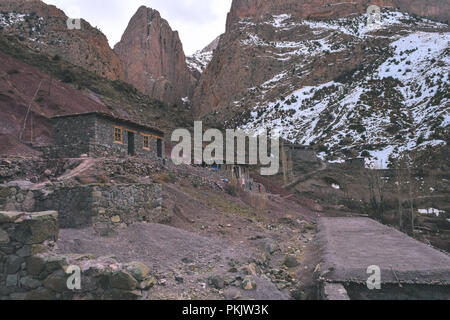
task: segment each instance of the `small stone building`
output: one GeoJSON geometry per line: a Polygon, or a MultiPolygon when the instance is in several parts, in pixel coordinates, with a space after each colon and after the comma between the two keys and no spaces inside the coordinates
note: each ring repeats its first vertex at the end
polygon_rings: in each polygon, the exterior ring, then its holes
{"type": "Polygon", "coordinates": [[[119,118],[107,113],[91,112],[92,113],[77,114],[58,116],[52,118],[52,133],[53,145],[48,151],[48,156],[52,158],[76,158],[86,155],[92,157],[127,156],[138,156],[150,158],[155,157],[164,158],[164,147],[163,132],[157,129],[125,119],[119,118]]]}
{"type": "Polygon", "coordinates": [[[347,166],[356,169],[364,169],[365,167],[365,158],[355,158],[351,159],[347,159],[345,163],[347,166]]]}
{"type": "Polygon", "coordinates": [[[317,170],[321,166],[321,162],[316,153],[311,147],[292,143],[283,140],[280,144],[280,167],[283,174],[285,183],[301,175],[317,170]]]}

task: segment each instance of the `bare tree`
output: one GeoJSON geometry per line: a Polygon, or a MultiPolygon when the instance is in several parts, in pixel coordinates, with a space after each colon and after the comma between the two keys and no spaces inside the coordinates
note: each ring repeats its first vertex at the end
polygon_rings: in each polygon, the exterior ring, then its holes
{"type": "Polygon", "coordinates": [[[369,180],[370,203],[375,213],[375,215],[381,222],[384,218],[384,196],[383,192],[384,188],[384,183],[381,177],[380,169],[375,168],[370,171],[368,176],[369,180]]]}
{"type": "Polygon", "coordinates": [[[403,213],[402,206],[401,179],[401,169],[399,168],[399,164],[397,161],[395,165],[396,181],[397,190],[398,206],[398,226],[400,230],[403,230],[403,213]]]}

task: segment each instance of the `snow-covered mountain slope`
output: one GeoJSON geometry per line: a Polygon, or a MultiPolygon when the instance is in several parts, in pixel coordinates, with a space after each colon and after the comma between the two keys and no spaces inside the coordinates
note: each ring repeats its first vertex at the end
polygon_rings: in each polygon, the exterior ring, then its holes
{"type": "Polygon", "coordinates": [[[202,73],[206,68],[209,63],[212,59],[213,55],[213,51],[196,51],[192,56],[188,56],[186,60],[188,66],[191,70],[192,71],[202,73]]]}
{"type": "Polygon", "coordinates": [[[219,43],[221,36],[219,36],[214,40],[207,46],[201,50],[196,52],[191,56],[186,57],[187,64],[194,76],[198,79],[203,72],[211,61],[213,57],[214,51],[217,47],[219,43]]]}
{"type": "Polygon", "coordinates": [[[238,99],[230,103],[225,112],[217,111],[208,116],[221,118],[221,114],[234,110],[236,116],[227,122],[228,126],[249,129],[273,128],[279,130],[284,138],[291,141],[315,146],[323,158],[333,162],[353,157],[365,157],[370,161],[386,167],[392,159],[407,151],[423,150],[428,146],[442,146],[449,142],[450,108],[449,72],[450,68],[450,33],[447,25],[413,17],[399,12],[387,12],[382,15],[381,24],[367,26],[367,16],[327,21],[312,21],[295,19],[288,15],[275,16],[264,22],[255,22],[249,19],[241,20],[241,32],[240,45],[248,50],[260,49],[259,53],[272,60],[273,73],[264,81],[253,86],[238,99]],[[263,38],[268,34],[276,34],[271,39],[263,38]],[[265,32],[257,31],[266,28],[265,32]]]}

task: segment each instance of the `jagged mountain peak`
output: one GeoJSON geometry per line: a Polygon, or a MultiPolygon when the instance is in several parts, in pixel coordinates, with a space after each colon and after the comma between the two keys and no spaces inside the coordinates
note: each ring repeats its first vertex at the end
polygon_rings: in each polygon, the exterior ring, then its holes
{"type": "Polygon", "coordinates": [[[193,101],[196,112],[212,125],[226,124],[230,128],[258,129],[263,128],[278,129],[286,140],[314,146],[325,160],[334,161],[361,156],[387,165],[391,157],[396,157],[402,153],[445,145],[449,137],[449,98],[448,73],[450,66],[448,59],[449,26],[396,11],[385,10],[382,14],[382,23],[378,26],[367,26],[367,15],[321,20],[300,18],[289,13],[265,16],[264,18],[241,18],[225,36],[211,62],[200,79],[193,101]]]}
{"type": "Polygon", "coordinates": [[[196,79],[199,79],[201,75],[208,65],[212,59],[214,52],[218,46],[222,35],[220,35],[203,49],[196,52],[192,55],[187,57],[186,61],[192,73],[196,79]]]}
{"type": "Polygon", "coordinates": [[[76,65],[80,66],[101,76],[113,80],[122,80],[124,76],[121,61],[109,46],[106,36],[99,30],[92,27],[86,20],[81,20],[81,30],[69,30],[67,26],[67,16],[63,11],[52,5],[48,5],[41,1],[35,0],[29,1],[1,0],[0,5],[0,30],[2,34],[15,36],[24,44],[33,49],[53,56],[57,56],[76,65]]]}
{"type": "Polygon", "coordinates": [[[174,104],[179,103],[183,98],[191,96],[195,80],[188,69],[182,44],[177,31],[173,31],[167,21],[163,19],[157,10],[143,6],[141,6],[133,16],[119,43],[114,48],[115,52],[119,55],[124,64],[125,74],[125,80],[141,91],[155,98],[167,103],[174,104]]]}

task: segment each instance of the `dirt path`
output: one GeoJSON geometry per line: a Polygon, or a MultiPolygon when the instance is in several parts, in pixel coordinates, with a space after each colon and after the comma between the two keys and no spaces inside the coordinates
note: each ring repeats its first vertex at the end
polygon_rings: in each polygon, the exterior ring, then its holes
{"type": "Polygon", "coordinates": [[[327,169],[327,165],[325,162],[321,162],[321,167],[318,169],[312,172],[302,176],[296,179],[292,182],[284,186],[283,187],[283,188],[288,189],[295,187],[296,185],[309,179],[319,172],[327,169]]]}
{"type": "MultiPolygon", "coordinates": [[[[118,230],[117,234],[108,238],[98,236],[92,228],[82,229],[65,229],[60,231],[60,239],[58,243],[59,251],[64,254],[73,253],[89,253],[95,256],[104,256],[113,255],[120,262],[140,261],[152,268],[152,274],[158,279],[158,284],[147,299],[223,299],[225,294],[230,294],[229,291],[218,290],[208,285],[208,280],[211,275],[218,275],[226,281],[232,281],[237,276],[233,274],[225,275],[232,262],[252,259],[252,252],[245,246],[235,246],[220,238],[205,237],[197,234],[165,225],[140,223],[118,230]]],[[[230,292],[246,299],[288,299],[287,295],[279,291],[276,286],[266,279],[256,276],[257,290],[249,292],[235,288],[237,293],[230,292]]]]}
{"type": "Polygon", "coordinates": [[[59,182],[65,181],[77,176],[88,169],[92,167],[96,162],[96,160],[92,158],[87,158],[89,159],[85,159],[75,168],[61,176],[57,179],[59,182]]]}

